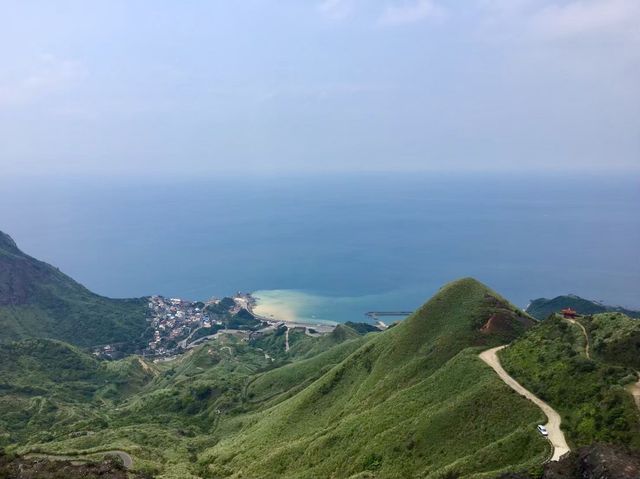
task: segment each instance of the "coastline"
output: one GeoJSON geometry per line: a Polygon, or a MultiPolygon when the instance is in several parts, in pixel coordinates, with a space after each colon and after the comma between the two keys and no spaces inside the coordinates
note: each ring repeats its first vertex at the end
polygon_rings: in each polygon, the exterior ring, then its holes
{"type": "MultiPolygon", "coordinates": [[[[258,319],[271,323],[284,324],[291,328],[299,327],[304,328],[312,328],[319,332],[331,332],[339,323],[335,321],[324,319],[311,317],[307,317],[299,313],[302,304],[294,298],[288,297],[284,290],[274,290],[268,291],[264,290],[262,291],[256,291],[248,294],[247,309],[258,319]]],[[[297,293],[302,297],[303,293],[297,293]]]]}

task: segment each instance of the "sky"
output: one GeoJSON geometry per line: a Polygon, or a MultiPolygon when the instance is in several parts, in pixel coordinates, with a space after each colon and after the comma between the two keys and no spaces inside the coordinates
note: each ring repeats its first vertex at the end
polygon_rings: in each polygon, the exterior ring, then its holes
{"type": "Polygon", "coordinates": [[[114,0],[0,1],[0,168],[5,177],[28,175],[161,176],[252,172],[295,173],[383,171],[545,171],[640,172],[640,2],[636,0],[249,0],[224,1],[114,0]]]}

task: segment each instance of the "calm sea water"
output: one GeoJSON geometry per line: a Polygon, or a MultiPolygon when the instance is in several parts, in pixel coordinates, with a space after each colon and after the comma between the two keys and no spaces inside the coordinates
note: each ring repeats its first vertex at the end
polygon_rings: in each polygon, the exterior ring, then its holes
{"type": "Polygon", "coordinates": [[[13,236],[25,252],[55,265],[99,294],[121,297],[157,294],[200,299],[243,291],[257,291],[264,308],[292,318],[311,318],[340,321],[363,320],[365,310],[414,310],[448,280],[474,275],[522,307],[532,298],[570,293],[627,306],[640,307],[640,188],[636,178],[478,176],[459,177],[427,174],[299,177],[225,177],[196,180],[116,182],[0,180],[0,229],[13,236]]]}

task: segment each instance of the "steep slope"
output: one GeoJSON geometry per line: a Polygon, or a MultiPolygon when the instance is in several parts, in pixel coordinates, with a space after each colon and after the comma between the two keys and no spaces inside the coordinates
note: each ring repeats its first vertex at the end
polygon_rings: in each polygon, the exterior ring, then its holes
{"type": "Polygon", "coordinates": [[[572,308],[580,314],[587,315],[610,312],[619,312],[631,317],[640,318],[640,311],[629,310],[624,308],[606,305],[574,295],[566,295],[556,297],[552,299],[540,298],[531,301],[526,310],[526,312],[535,318],[541,320],[545,319],[552,314],[560,312],[563,308],[572,308]]]}
{"type": "Polygon", "coordinates": [[[126,342],[135,343],[146,331],[146,299],[121,300],[107,298],[94,294],[55,268],[23,253],[9,236],[0,231],[0,331],[0,343],[32,337],[50,338],[62,340],[81,346],[126,342]]]}
{"type": "Polygon", "coordinates": [[[536,407],[509,389],[477,356],[478,350],[511,341],[533,324],[532,320],[495,293],[473,279],[465,279],[447,285],[413,315],[393,328],[373,336],[347,357],[300,392],[272,407],[241,419],[242,425],[231,420],[220,433],[221,441],[202,456],[201,471],[207,477],[242,477],[246,478],[293,477],[299,478],[328,477],[439,477],[443,474],[464,477],[499,471],[515,465],[526,466],[541,463],[550,447],[534,433],[536,423],[544,417],[536,407]]]}

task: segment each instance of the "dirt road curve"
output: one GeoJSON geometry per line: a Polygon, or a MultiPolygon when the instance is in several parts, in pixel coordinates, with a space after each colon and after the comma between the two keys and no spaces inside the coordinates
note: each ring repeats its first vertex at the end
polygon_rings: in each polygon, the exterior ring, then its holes
{"type": "Polygon", "coordinates": [[[554,452],[551,461],[557,461],[570,450],[563,433],[560,428],[561,420],[560,415],[546,403],[540,399],[521,385],[506,372],[501,365],[498,357],[496,353],[507,346],[501,346],[485,351],[480,354],[480,358],[493,369],[504,382],[514,390],[534,403],[544,412],[549,420],[545,426],[548,432],[548,438],[554,448],[554,452]]]}
{"type": "Polygon", "coordinates": [[[107,453],[110,454],[118,456],[123,462],[123,464],[126,469],[130,469],[133,465],[133,461],[130,455],[127,453],[123,451],[111,451],[107,453]]]}

